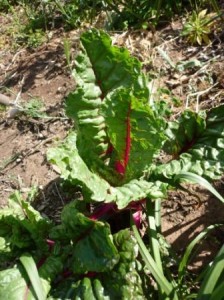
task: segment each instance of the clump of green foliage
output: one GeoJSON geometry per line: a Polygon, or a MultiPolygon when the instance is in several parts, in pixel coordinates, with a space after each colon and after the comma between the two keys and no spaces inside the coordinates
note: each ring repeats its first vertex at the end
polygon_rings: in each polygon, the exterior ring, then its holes
{"type": "Polygon", "coordinates": [[[188,21],[184,24],[184,27],[182,31],[182,35],[186,37],[187,41],[191,43],[192,44],[196,44],[197,42],[200,46],[201,45],[203,41],[206,45],[210,43],[209,35],[211,34],[213,24],[211,16],[207,15],[207,10],[203,10],[197,14],[196,11],[193,11],[191,16],[190,16],[188,21]]]}
{"type": "MultiPolygon", "coordinates": [[[[219,16],[221,12],[216,0],[204,1],[199,2],[178,0],[178,1],[168,0],[170,1],[160,0],[153,1],[143,0],[139,1],[133,0],[129,1],[105,0],[89,1],[75,0],[62,1],[54,0],[47,0],[29,1],[31,0],[16,1],[4,0],[0,6],[0,10],[7,10],[12,12],[17,22],[17,33],[12,34],[19,45],[25,44],[32,48],[39,47],[46,39],[45,33],[50,30],[60,27],[62,27],[66,30],[70,30],[85,25],[89,26],[100,20],[101,26],[108,30],[121,30],[131,28],[142,28],[154,31],[157,26],[169,22],[176,15],[184,14],[187,11],[193,11],[190,18],[184,27],[183,34],[187,36],[190,42],[197,42],[208,41],[208,36],[211,30],[211,23],[207,21],[207,16],[203,13],[206,9],[215,11],[219,16]],[[22,17],[20,15],[22,10],[22,17]]],[[[15,25],[13,30],[15,31],[15,25]]]]}
{"type": "Polygon", "coordinates": [[[160,215],[161,209],[161,200],[166,198],[167,191],[171,188],[180,188],[183,181],[200,183],[212,192],[224,203],[224,198],[205,179],[217,179],[222,176],[224,169],[224,131],[223,106],[198,113],[188,110],[182,113],[177,121],[167,122],[154,104],[149,105],[148,101],[150,93],[147,80],[141,69],[141,63],[135,58],[131,57],[126,49],[112,46],[110,38],[105,32],[90,29],[81,36],[82,49],[76,58],[74,74],[78,87],[68,95],[66,103],[67,114],[75,121],[75,127],[58,147],[49,150],[48,159],[59,167],[62,179],[71,185],[79,186],[82,190],[83,201],[74,200],[65,206],[61,215],[61,224],[56,224],[43,217],[36,211],[17,193],[10,197],[8,206],[0,211],[0,250],[2,262],[14,262],[11,266],[5,265],[0,272],[0,297],[11,299],[25,298],[32,299],[143,299],[186,299],[194,297],[199,300],[210,295],[216,299],[221,299],[224,289],[223,281],[224,271],[224,247],[220,249],[212,264],[207,266],[200,276],[190,281],[186,280],[187,266],[196,245],[209,232],[220,224],[209,227],[191,242],[180,260],[173,255],[161,233],[160,215]],[[112,229],[111,224],[123,211],[129,215],[124,229],[120,228],[112,229]],[[170,155],[174,158],[166,163],[159,160],[161,151],[170,155]],[[139,232],[143,222],[146,229],[143,242],[139,232]],[[172,272],[170,265],[171,259],[176,268],[176,272],[172,272]],[[191,291],[192,282],[198,287],[198,291],[191,291]]]}

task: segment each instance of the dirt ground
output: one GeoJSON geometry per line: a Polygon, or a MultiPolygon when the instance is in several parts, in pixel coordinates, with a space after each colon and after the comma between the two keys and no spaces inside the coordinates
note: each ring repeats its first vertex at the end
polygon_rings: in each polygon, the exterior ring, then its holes
{"type": "MultiPolygon", "coordinates": [[[[31,187],[35,185],[39,187],[39,199],[37,207],[43,214],[55,219],[68,199],[66,192],[62,189],[57,171],[46,160],[46,150],[65,137],[68,130],[72,125],[71,121],[65,117],[63,107],[66,94],[75,88],[75,83],[69,72],[64,53],[63,44],[64,32],[58,29],[48,42],[34,50],[23,48],[13,50],[10,46],[10,42],[0,49],[0,93],[7,95],[13,102],[21,91],[18,104],[24,105],[34,98],[41,99],[48,118],[36,118],[23,114],[19,114],[12,118],[8,118],[8,110],[1,106],[0,115],[0,206],[6,205],[9,194],[18,189],[25,193],[31,187]]],[[[152,82],[153,97],[159,97],[163,100],[172,103],[174,113],[171,118],[176,117],[187,106],[193,109],[210,108],[224,102],[224,32],[213,38],[213,43],[207,46],[189,46],[181,39],[176,36],[182,25],[176,22],[155,34],[145,31],[118,33],[112,35],[114,43],[125,46],[143,62],[143,68],[154,78],[152,82]],[[166,52],[174,65],[182,65],[182,71],[175,70],[161,53],[166,52]],[[183,65],[187,61],[193,61],[191,66],[183,65]],[[178,98],[178,104],[172,100],[178,98]]],[[[177,251],[182,251],[195,235],[208,225],[223,222],[224,218],[223,206],[207,192],[195,186],[191,192],[171,192],[168,200],[163,202],[163,231],[167,239],[177,251]]],[[[216,252],[224,241],[224,232],[221,228],[216,230],[206,241],[200,251],[199,257],[192,268],[200,266],[216,252]]],[[[76,53],[78,48],[79,32],[75,30],[68,35],[72,43],[72,54],[76,53]]],[[[222,195],[224,193],[224,182],[220,181],[215,184],[222,195]]],[[[74,196],[79,196],[78,192],[74,189],[74,196]]]]}

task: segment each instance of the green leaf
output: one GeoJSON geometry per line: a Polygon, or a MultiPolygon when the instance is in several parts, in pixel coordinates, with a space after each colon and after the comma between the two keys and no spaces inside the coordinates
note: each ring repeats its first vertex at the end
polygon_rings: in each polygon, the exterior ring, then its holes
{"type": "Polygon", "coordinates": [[[85,201],[97,201],[116,202],[119,208],[124,208],[132,201],[139,200],[148,195],[154,198],[163,196],[165,191],[165,184],[145,182],[140,178],[144,177],[144,173],[158,154],[165,137],[163,132],[165,127],[163,119],[157,117],[148,104],[149,93],[145,77],[141,70],[141,63],[135,58],[131,57],[127,50],[111,45],[111,39],[106,33],[96,30],[89,30],[81,36],[82,48],[76,59],[76,67],[74,74],[77,84],[76,90],[67,97],[67,114],[75,120],[76,132],[71,132],[62,145],[48,152],[48,159],[59,167],[62,178],[82,187],[85,201]]]}
{"type": "Polygon", "coordinates": [[[27,273],[32,284],[32,286],[34,290],[38,300],[41,300],[46,299],[46,294],[44,290],[38,273],[36,265],[31,255],[27,254],[25,254],[19,258],[24,267],[27,273]]]}
{"type": "Polygon", "coordinates": [[[119,255],[113,243],[112,236],[110,232],[109,226],[107,226],[103,223],[95,222],[89,230],[88,228],[88,234],[80,239],[74,246],[73,250],[72,265],[71,267],[74,273],[85,273],[89,271],[92,272],[104,272],[112,269],[119,259],[119,255]]]}
{"type": "MultiPolygon", "coordinates": [[[[121,180],[114,168],[114,161],[123,160],[126,144],[126,137],[127,131],[125,121],[130,104],[130,100],[133,98],[131,111],[133,144],[140,143],[140,148],[146,150],[149,144],[148,139],[155,138],[155,144],[150,143],[150,149],[147,157],[149,162],[152,158],[152,155],[158,150],[158,146],[157,142],[161,143],[162,134],[158,134],[155,128],[161,128],[161,121],[157,121],[148,105],[148,99],[149,93],[145,77],[141,70],[141,63],[135,58],[131,57],[127,50],[111,45],[111,39],[106,33],[96,30],[89,30],[81,36],[82,48],[80,53],[76,59],[76,68],[74,71],[74,76],[77,82],[77,89],[68,96],[66,104],[67,114],[74,119],[77,127],[77,149],[79,154],[90,170],[95,172],[113,185],[121,185],[121,180]],[[112,114],[121,116],[120,123],[122,127],[117,126],[110,129],[111,117],[108,113],[111,108],[112,103],[112,114]],[[108,152],[112,145],[116,146],[113,152],[114,158],[111,158],[108,152]],[[148,130],[149,124],[155,126],[148,130]],[[116,134],[119,145],[115,143],[116,134]],[[126,97],[129,93],[132,97],[126,97]],[[114,103],[114,98],[118,100],[114,103]],[[138,120],[136,124],[136,117],[138,120]]],[[[139,160],[139,150],[134,146],[129,162],[139,160]]],[[[129,174],[126,179],[127,181],[134,177],[129,174]]],[[[141,164],[147,156],[143,156],[141,164]]],[[[130,170],[136,170],[135,165],[130,170]]]]}
{"type": "Polygon", "coordinates": [[[10,268],[2,271],[0,271],[0,299],[8,299],[13,300],[24,299],[35,300],[39,299],[43,300],[46,299],[46,296],[49,290],[49,286],[47,282],[45,280],[41,279],[41,286],[43,286],[43,291],[42,289],[43,295],[38,295],[42,297],[41,298],[37,298],[36,294],[31,284],[31,287],[29,279],[21,266],[15,266],[14,268],[10,268]]]}
{"type": "Polygon", "coordinates": [[[176,147],[177,151],[175,150],[174,153],[176,159],[172,160],[166,164],[163,164],[155,168],[152,172],[154,178],[163,181],[168,181],[172,183],[173,177],[181,172],[190,172],[204,177],[209,180],[214,179],[219,179],[222,175],[224,171],[224,116],[223,118],[224,110],[224,104],[207,112],[207,116],[203,120],[207,122],[204,128],[203,121],[199,118],[197,122],[194,116],[193,119],[190,123],[191,125],[187,135],[185,131],[184,126],[182,126],[183,130],[176,129],[176,135],[174,130],[173,132],[173,136],[171,141],[177,139],[176,145],[181,145],[181,147],[176,147]],[[192,136],[193,129],[195,129],[195,134],[192,136]],[[176,153],[178,152],[179,155],[178,160],[176,153]],[[183,137],[180,136],[182,131],[183,137]],[[190,136],[190,142],[188,141],[190,136]],[[179,152],[178,151],[181,148],[179,152]]]}
{"type": "Polygon", "coordinates": [[[108,224],[90,219],[77,210],[77,202],[72,202],[63,208],[62,217],[62,224],[52,229],[50,236],[53,239],[65,239],[65,236],[72,241],[72,247],[71,268],[74,273],[83,274],[87,272],[104,272],[112,269],[119,259],[119,255],[116,248],[113,243],[113,239],[108,224]]]}
{"type": "Polygon", "coordinates": [[[138,252],[138,248],[135,240],[128,229],[125,229],[113,235],[113,241],[119,255],[119,260],[112,269],[106,271],[93,274],[88,273],[81,278],[75,279],[59,284],[52,294],[54,298],[52,299],[80,299],[87,300],[91,299],[104,300],[114,300],[119,299],[123,300],[128,299],[135,299],[142,300],[147,298],[143,294],[141,277],[138,275],[139,263],[137,260],[138,252]]]}
{"type": "Polygon", "coordinates": [[[212,230],[216,228],[221,225],[216,224],[218,225],[213,225],[209,226],[196,236],[187,247],[183,256],[182,257],[181,261],[180,261],[178,270],[179,284],[182,284],[183,277],[184,277],[187,266],[187,265],[189,262],[190,258],[192,258],[194,253],[192,253],[196,245],[212,230]]]}
{"type": "Polygon", "coordinates": [[[146,299],[143,292],[142,287],[142,281],[138,273],[139,263],[137,259],[138,253],[138,247],[135,238],[133,237],[128,229],[120,231],[113,236],[114,243],[118,251],[120,256],[120,260],[118,264],[114,268],[112,271],[102,275],[100,278],[103,285],[107,294],[109,295],[110,299],[146,299]]]}
{"type": "MultiPolygon", "coordinates": [[[[41,278],[45,280],[48,284],[48,290],[50,290],[50,285],[51,283],[59,273],[63,271],[64,265],[65,255],[63,255],[64,253],[60,256],[58,255],[54,255],[54,253],[51,253],[44,262],[39,269],[39,274],[41,278]]],[[[63,251],[66,252],[66,246],[64,245],[63,251]]]]}
{"type": "Polygon", "coordinates": [[[105,200],[105,202],[114,202],[118,205],[118,209],[122,209],[126,207],[127,205],[133,201],[138,201],[143,199],[147,197],[150,198],[154,199],[161,198],[166,198],[167,194],[167,192],[168,184],[160,182],[161,181],[149,182],[145,180],[141,179],[138,180],[134,179],[120,187],[115,188],[113,187],[110,188],[110,192],[105,200]]]}
{"type": "Polygon", "coordinates": [[[217,299],[223,299],[223,293],[221,296],[221,291],[223,292],[223,284],[222,280],[220,284],[217,288],[217,283],[220,277],[224,272],[224,246],[223,246],[218,253],[210,267],[207,271],[199,291],[198,294],[197,299],[203,300],[212,299],[210,298],[217,299]],[[217,297],[218,296],[217,298],[212,297],[214,289],[217,297]]]}
{"type": "MultiPolygon", "coordinates": [[[[108,156],[110,157],[109,165],[114,169],[116,161],[119,161],[124,165],[125,171],[124,177],[122,182],[126,182],[132,179],[137,178],[142,175],[144,170],[151,165],[153,159],[160,149],[165,138],[163,131],[165,125],[162,119],[156,118],[150,106],[145,103],[144,99],[136,98],[130,90],[126,89],[118,89],[107,96],[104,102],[103,102],[101,110],[104,117],[107,128],[107,134],[113,149],[112,154],[108,156]]],[[[118,176],[120,182],[122,178],[118,176]]]]}
{"type": "Polygon", "coordinates": [[[74,184],[80,184],[83,188],[83,192],[86,200],[91,199],[95,201],[102,201],[106,198],[107,192],[109,185],[106,181],[101,178],[96,174],[90,171],[87,166],[83,160],[80,156],[76,146],[76,139],[77,137],[75,132],[71,132],[63,143],[56,148],[48,150],[48,159],[59,167],[61,171],[61,175],[64,180],[68,180],[74,184]]]}
{"type": "Polygon", "coordinates": [[[38,211],[34,210],[29,203],[23,200],[21,194],[17,191],[11,195],[8,201],[8,206],[7,206],[0,210],[0,251],[1,257],[0,261],[3,260],[19,256],[24,252],[24,249],[27,249],[31,246],[35,245],[41,248],[43,252],[48,250],[45,240],[47,236],[49,228],[52,226],[51,222],[47,219],[42,217],[38,211]]]}

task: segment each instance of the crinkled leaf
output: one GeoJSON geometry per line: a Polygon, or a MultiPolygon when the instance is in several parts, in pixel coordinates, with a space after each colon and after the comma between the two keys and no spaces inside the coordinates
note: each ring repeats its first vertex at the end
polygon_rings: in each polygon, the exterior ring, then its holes
{"type": "Polygon", "coordinates": [[[118,250],[120,255],[120,260],[111,273],[106,273],[103,279],[104,286],[110,296],[110,299],[145,299],[142,289],[142,284],[141,279],[137,271],[138,267],[137,255],[138,255],[138,247],[135,239],[131,236],[130,231],[127,229],[121,231],[114,235],[114,243],[118,250]]]}
{"type": "Polygon", "coordinates": [[[50,236],[54,239],[60,238],[64,239],[66,236],[72,240],[73,248],[73,252],[71,260],[71,268],[74,273],[99,272],[103,272],[112,269],[119,259],[118,253],[114,245],[110,229],[108,224],[90,219],[78,211],[76,202],[72,202],[65,207],[62,213],[62,224],[52,230],[50,236]]]}
{"type": "Polygon", "coordinates": [[[147,197],[154,199],[159,198],[165,198],[167,194],[166,195],[167,192],[168,184],[160,182],[161,181],[149,182],[142,179],[138,180],[133,179],[135,180],[132,180],[128,183],[123,185],[123,186],[115,188],[111,187],[110,192],[106,198],[106,202],[114,202],[118,205],[118,209],[122,209],[126,207],[130,202],[134,201],[138,201],[147,197]]]}
{"type": "Polygon", "coordinates": [[[138,273],[139,263],[136,259],[138,254],[138,248],[136,242],[128,229],[119,232],[113,236],[114,243],[120,255],[119,262],[115,265],[113,269],[107,272],[97,273],[92,275],[88,274],[84,278],[80,279],[75,282],[70,282],[70,287],[63,282],[54,292],[54,299],[64,298],[86,300],[92,299],[101,300],[114,300],[119,299],[123,300],[128,299],[146,299],[143,292],[141,279],[138,273]]]}
{"type": "Polygon", "coordinates": [[[59,167],[63,179],[71,181],[74,184],[80,184],[83,188],[83,192],[86,200],[91,199],[95,201],[103,201],[106,197],[108,187],[109,189],[109,184],[104,180],[94,173],[89,170],[87,166],[83,160],[80,156],[76,146],[76,132],[71,132],[66,139],[63,144],[62,144],[56,148],[50,149],[48,152],[48,159],[59,167]]]}
{"type": "Polygon", "coordinates": [[[193,145],[195,141],[200,135],[204,130],[206,126],[205,117],[205,113],[201,112],[198,114],[190,110],[186,110],[177,121],[172,122],[168,123],[168,127],[166,130],[166,134],[168,138],[164,146],[164,150],[168,153],[173,155],[174,157],[187,150],[193,145]]]}
{"type": "Polygon", "coordinates": [[[47,250],[47,246],[45,242],[49,228],[53,225],[46,219],[41,216],[29,203],[23,200],[19,192],[16,192],[12,195],[11,195],[8,201],[8,206],[7,206],[0,210],[0,250],[2,261],[7,257],[16,257],[23,249],[28,248],[34,244],[42,248],[42,251],[47,250]]]}
{"type": "MultiPolygon", "coordinates": [[[[161,121],[157,121],[148,105],[148,99],[149,93],[144,75],[141,71],[141,63],[135,58],[130,56],[129,52],[125,49],[116,46],[112,46],[110,37],[104,32],[96,30],[89,30],[81,36],[82,48],[80,53],[76,59],[76,68],[74,72],[74,76],[77,82],[77,89],[68,96],[67,101],[67,114],[74,119],[77,126],[77,147],[79,154],[90,169],[97,173],[113,185],[121,185],[121,179],[115,171],[114,161],[124,160],[124,153],[128,147],[127,145],[127,130],[126,126],[127,112],[131,107],[131,137],[133,141],[132,153],[130,157],[130,166],[133,160],[133,167],[131,167],[126,181],[134,177],[133,170],[137,170],[134,164],[139,158],[139,153],[142,148],[146,152],[147,147],[149,151],[148,156],[143,155],[140,166],[142,170],[143,161],[147,158],[147,162],[150,162],[155,151],[160,147],[161,141],[162,133],[158,134],[158,129],[161,129],[161,121]],[[120,123],[110,131],[111,115],[119,115],[120,123]],[[110,159],[111,145],[116,146],[113,155],[115,159],[110,159]],[[109,140],[117,134],[118,139],[116,141],[121,145],[117,145],[113,140],[109,140]],[[138,150],[134,144],[139,143],[141,149],[138,150]],[[152,140],[152,136],[155,140],[154,146],[148,139],[152,140]],[[101,107],[107,102],[106,107],[102,111],[101,107]],[[111,114],[107,113],[112,109],[111,114]],[[133,96],[127,98],[129,94],[133,96]],[[115,104],[114,97],[117,99],[115,104]]],[[[137,171],[140,174],[141,170],[137,171]]]]}
{"type": "Polygon", "coordinates": [[[97,272],[104,272],[109,270],[113,268],[118,261],[119,255],[116,249],[113,244],[112,236],[108,225],[107,227],[104,223],[96,222],[95,223],[88,234],[82,238],[74,245],[74,249],[72,263],[72,270],[76,273],[97,272]]]}
{"type": "MultiPolygon", "coordinates": [[[[198,136],[194,137],[194,140],[189,143],[182,145],[182,149],[178,159],[173,160],[166,164],[161,165],[152,172],[155,178],[162,180],[170,180],[172,181],[175,175],[181,172],[191,172],[199,175],[204,177],[208,179],[219,179],[222,175],[224,171],[224,104],[207,112],[207,115],[205,119],[206,123],[204,130],[202,130],[203,126],[195,124],[195,133],[199,129],[198,136]]],[[[177,140],[180,135],[180,132],[177,136],[177,140]]],[[[203,121],[198,123],[203,124],[203,121]]],[[[192,126],[191,130],[194,128],[192,126]]]]}
{"type": "Polygon", "coordinates": [[[137,59],[131,56],[127,49],[118,47],[112,45],[111,39],[107,33],[95,29],[85,32],[81,37],[82,45],[84,49],[77,59],[76,66],[76,73],[79,85],[83,87],[90,82],[97,84],[104,96],[110,91],[121,86],[126,87],[133,87],[136,93],[143,96],[148,97],[149,93],[145,80],[145,76],[141,72],[141,64],[137,59]]]}
{"type": "Polygon", "coordinates": [[[107,128],[107,133],[111,144],[113,148],[110,159],[111,159],[110,164],[114,169],[116,162],[120,161],[120,162],[123,167],[123,173],[125,181],[128,181],[134,178],[137,178],[142,175],[143,171],[151,164],[155,155],[161,147],[164,137],[163,129],[165,126],[163,120],[156,118],[151,108],[139,98],[138,99],[127,89],[118,89],[112,93],[108,95],[102,105],[102,109],[101,110],[103,114],[107,128]]]}
{"type": "MultiPolygon", "coordinates": [[[[134,179],[120,187],[115,187],[111,186],[104,180],[94,173],[89,170],[79,155],[75,145],[76,140],[76,136],[73,131],[67,138],[64,143],[59,146],[58,148],[52,149],[48,152],[48,159],[60,168],[63,178],[77,184],[81,185],[83,189],[83,193],[86,201],[90,200],[95,201],[115,202],[120,210],[125,207],[131,202],[140,200],[146,197],[157,198],[164,198],[166,195],[167,184],[159,182],[148,182],[142,179],[134,179]]],[[[63,237],[67,235],[59,234],[63,237]]]]}
{"type": "Polygon", "coordinates": [[[44,262],[41,266],[38,271],[40,276],[43,280],[47,281],[49,285],[49,291],[50,289],[50,285],[51,283],[60,272],[62,272],[62,271],[64,267],[64,259],[63,255],[59,256],[60,255],[54,255],[54,253],[51,253],[51,254],[44,262]]]}

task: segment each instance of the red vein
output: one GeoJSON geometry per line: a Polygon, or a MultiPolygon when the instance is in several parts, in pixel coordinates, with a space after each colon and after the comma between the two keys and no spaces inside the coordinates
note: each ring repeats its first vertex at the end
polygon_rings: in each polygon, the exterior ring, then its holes
{"type": "Polygon", "coordinates": [[[129,103],[129,107],[126,120],[126,134],[125,149],[124,153],[123,160],[117,161],[115,164],[115,168],[118,173],[122,175],[124,175],[126,171],[127,166],[129,161],[131,148],[131,123],[130,116],[131,110],[131,106],[129,103]]]}

